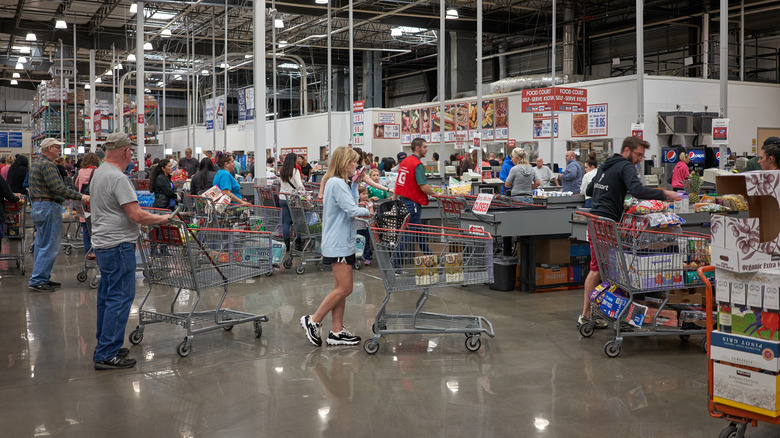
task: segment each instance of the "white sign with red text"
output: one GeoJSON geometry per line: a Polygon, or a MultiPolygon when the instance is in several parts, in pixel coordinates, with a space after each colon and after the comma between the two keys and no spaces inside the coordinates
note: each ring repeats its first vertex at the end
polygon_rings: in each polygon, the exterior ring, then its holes
{"type": "Polygon", "coordinates": [[[493,198],[493,194],[484,193],[480,193],[477,197],[477,199],[472,209],[472,212],[482,214],[487,214],[489,208],[493,198]]]}

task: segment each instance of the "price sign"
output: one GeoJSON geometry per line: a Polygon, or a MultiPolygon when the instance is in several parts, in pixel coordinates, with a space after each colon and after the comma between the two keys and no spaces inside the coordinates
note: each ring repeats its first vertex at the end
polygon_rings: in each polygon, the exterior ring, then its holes
{"type": "Polygon", "coordinates": [[[472,209],[473,213],[486,214],[493,199],[493,194],[482,193],[477,196],[477,199],[472,209]]]}

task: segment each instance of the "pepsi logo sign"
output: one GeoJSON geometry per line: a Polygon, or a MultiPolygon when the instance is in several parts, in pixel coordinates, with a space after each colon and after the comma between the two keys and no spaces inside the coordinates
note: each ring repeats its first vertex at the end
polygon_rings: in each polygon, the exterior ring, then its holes
{"type": "Polygon", "coordinates": [[[666,160],[671,163],[676,161],[677,157],[677,153],[673,150],[669,150],[666,154],[666,160]]]}

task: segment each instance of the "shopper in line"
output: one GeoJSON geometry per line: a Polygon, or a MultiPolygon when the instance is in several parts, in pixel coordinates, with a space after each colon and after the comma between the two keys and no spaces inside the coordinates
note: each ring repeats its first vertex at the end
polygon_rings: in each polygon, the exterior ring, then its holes
{"type": "Polygon", "coordinates": [[[10,168],[8,172],[8,176],[7,181],[11,189],[15,193],[25,193],[25,188],[22,186],[29,170],[29,160],[25,155],[19,154],[10,168]]]}
{"type": "MultiPolygon", "coordinates": [[[[290,251],[292,217],[287,196],[296,193],[303,193],[305,190],[300,173],[296,166],[297,156],[295,153],[288,153],[285,157],[280,173],[280,192],[279,199],[282,212],[282,229],[286,252],[290,251]]],[[[295,247],[298,252],[302,249],[302,242],[300,236],[296,236],[295,247]]]]}
{"type": "Polygon", "coordinates": [[[355,262],[356,217],[369,215],[369,211],[358,206],[358,183],[351,182],[360,161],[360,154],[347,147],[339,147],[332,154],[329,167],[325,177],[325,190],[323,200],[323,224],[322,245],[323,264],[331,265],[334,277],[334,289],[328,294],[314,314],[301,317],[301,323],[310,342],[319,347],[322,343],[320,329],[325,316],[330,312],[332,320],[332,328],[326,340],[327,345],[358,345],[362,338],[353,334],[343,326],[346,300],[353,290],[353,279],[352,268],[355,262]]]}
{"type": "Polygon", "coordinates": [[[555,186],[559,186],[557,177],[550,167],[544,165],[544,161],[540,156],[536,160],[536,167],[534,168],[537,177],[540,181],[540,186],[543,187],[555,186]]]}
{"type": "Polygon", "coordinates": [[[0,175],[7,181],[8,177],[8,173],[11,167],[15,161],[15,157],[13,156],[9,156],[6,161],[6,166],[5,166],[1,169],[0,170],[0,175]]]}
{"type": "Polygon", "coordinates": [[[591,208],[592,204],[591,196],[586,195],[587,188],[590,183],[595,176],[597,172],[598,164],[596,152],[590,151],[584,167],[585,173],[580,188],[582,194],[585,194],[585,199],[584,208],[591,208]]]}
{"type": "MultiPolygon", "coordinates": [[[[650,144],[638,137],[632,136],[624,139],[620,154],[615,154],[604,162],[598,170],[596,175],[587,188],[586,194],[592,196],[592,214],[614,220],[619,221],[623,211],[623,203],[627,192],[639,199],[674,200],[680,201],[680,197],[675,191],[651,189],[644,186],[638,178],[635,166],[641,163],[650,144]]],[[[600,283],[601,279],[592,241],[590,247],[590,271],[584,283],[584,303],[582,313],[578,318],[578,327],[589,322],[591,315],[591,304],[588,297],[589,293],[600,283]]],[[[607,327],[606,321],[596,320],[596,327],[601,328],[607,327]]]]}
{"type": "Polygon", "coordinates": [[[312,167],[303,155],[297,155],[297,163],[299,167],[301,172],[302,180],[309,181],[311,175],[312,167]]]}
{"type": "Polygon", "coordinates": [[[245,205],[249,205],[250,204],[242,199],[240,185],[236,179],[230,174],[235,168],[234,157],[230,154],[225,152],[219,151],[216,156],[216,163],[219,169],[214,178],[214,184],[220,188],[224,194],[228,195],[233,203],[245,205]]]}
{"type": "Polygon", "coordinates": [[[765,141],[761,150],[759,151],[758,160],[762,170],[778,170],[780,165],[780,138],[776,137],[768,137],[765,141]]]}
{"type": "Polygon", "coordinates": [[[173,171],[173,162],[166,158],[160,161],[157,166],[153,168],[150,174],[150,183],[153,184],[152,191],[155,197],[152,207],[157,208],[175,210],[177,195],[174,190],[174,185],[171,179],[173,171]]]}
{"type": "MultiPolygon", "coordinates": [[[[365,264],[368,267],[371,263],[371,246],[369,230],[365,227],[362,227],[356,231],[358,235],[363,236],[364,240],[364,244],[362,256],[365,264]]],[[[369,214],[373,214],[374,210],[372,202],[369,196],[369,192],[366,186],[359,186],[359,198],[358,205],[369,210],[369,214]]]]}
{"type": "Polygon", "coordinates": [[[510,171],[503,187],[511,189],[511,197],[519,202],[529,204],[533,204],[532,193],[539,186],[540,182],[534,170],[529,163],[527,153],[521,148],[516,148],[511,152],[512,160],[515,165],[510,171]]]}
{"type": "Polygon", "coordinates": [[[565,157],[567,163],[566,167],[561,176],[562,184],[562,191],[567,192],[571,192],[574,194],[579,194],[583,175],[582,168],[577,160],[576,153],[572,150],[566,152],[565,157]]]}
{"type": "Polygon", "coordinates": [[[170,217],[148,213],[140,208],[133,183],[121,172],[132,159],[134,152],[129,137],[123,133],[112,133],[104,145],[106,153],[105,161],[94,174],[90,188],[92,196],[91,210],[93,218],[92,240],[101,274],[97,295],[96,339],[97,343],[93,357],[95,370],[130,368],[136,364],[136,360],[128,357],[129,349],[122,347],[126,327],[135,293],[135,246],[140,230],[139,225],[166,224],[170,217]]]}
{"type": "Polygon", "coordinates": [[[198,160],[192,156],[192,149],[188,147],[185,150],[185,157],[181,158],[178,162],[178,168],[183,169],[187,172],[187,176],[191,178],[197,171],[199,166],[198,160]]]}
{"type": "Polygon", "coordinates": [[[13,203],[19,203],[21,194],[13,192],[10,187],[2,176],[0,176],[0,251],[2,248],[2,239],[5,238],[6,220],[4,204],[3,200],[13,203]]]}
{"type": "Polygon", "coordinates": [[[684,190],[684,182],[688,180],[690,173],[689,169],[690,155],[686,152],[682,152],[678,154],[678,161],[673,170],[672,179],[671,184],[673,189],[684,190]]]}
{"type": "Polygon", "coordinates": [[[200,194],[213,186],[214,177],[216,176],[217,170],[213,162],[207,156],[201,160],[198,169],[198,170],[192,177],[190,184],[190,194],[194,196],[200,194]]]}
{"type": "MultiPolygon", "coordinates": [[[[78,192],[89,194],[88,189],[92,177],[100,163],[100,160],[95,153],[89,153],[85,154],[81,161],[81,168],[77,175],[74,183],[78,192]]],[[[87,259],[94,260],[95,256],[94,253],[90,253],[91,247],[91,240],[89,226],[87,223],[87,219],[83,216],[79,216],[79,221],[81,225],[84,249],[87,254],[87,259]]]]}
{"type": "Polygon", "coordinates": [[[32,199],[31,216],[36,230],[34,248],[34,258],[33,271],[28,284],[30,291],[49,292],[62,285],[58,282],[51,281],[51,272],[59,249],[62,225],[62,208],[61,204],[65,198],[89,202],[89,196],[81,194],[74,189],[66,187],[54,162],[60,153],[63,143],[53,138],[46,138],[41,143],[41,155],[33,164],[29,173],[29,186],[32,199]]]}
{"type": "MultiPolygon", "coordinates": [[[[378,181],[374,181],[369,175],[369,170],[367,154],[358,147],[352,148],[359,155],[358,170],[353,177],[353,182],[358,183],[363,183],[370,187],[392,193],[393,191],[389,188],[380,184],[378,181]]],[[[326,174],[321,182],[318,195],[318,199],[323,199],[324,186],[327,181],[328,176],[326,174]]],[[[407,155],[401,151],[398,156],[402,154],[407,155]]]]}

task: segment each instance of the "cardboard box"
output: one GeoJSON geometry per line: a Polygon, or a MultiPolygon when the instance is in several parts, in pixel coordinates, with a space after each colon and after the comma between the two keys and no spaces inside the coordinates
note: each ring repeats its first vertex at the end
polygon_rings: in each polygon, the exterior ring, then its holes
{"type": "Polygon", "coordinates": [[[590,257],[590,245],[586,243],[584,244],[570,244],[570,257],[574,258],[577,257],[590,257]]]}
{"type": "Polygon", "coordinates": [[[615,319],[629,303],[629,299],[622,295],[622,291],[616,289],[615,291],[605,290],[600,307],[601,312],[610,318],[615,319]]]}
{"type": "Polygon", "coordinates": [[[622,268],[619,264],[619,255],[623,255],[625,262],[625,268],[629,273],[628,283],[634,288],[643,290],[652,289],[650,290],[668,289],[676,286],[683,287],[683,267],[682,254],[676,253],[667,253],[647,255],[634,255],[611,250],[609,254],[610,268],[617,270],[609,278],[621,278],[618,271],[622,268]]]}
{"type": "Polygon", "coordinates": [[[778,384],[778,374],[719,362],[714,362],[713,367],[713,400],[718,403],[731,406],[772,417],[780,417],[780,407],[778,403],[780,388],[778,384]]]}
{"type": "Polygon", "coordinates": [[[568,267],[565,265],[543,266],[536,267],[536,286],[559,284],[563,284],[567,283],[568,277],[568,267]]]}
{"type": "Polygon", "coordinates": [[[761,309],[767,312],[780,313],[780,269],[770,269],[759,272],[747,273],[738,273],[716,268],[716,283],[715,298],[717,302],[734,306],[761,309]]]}
{"type": "Polygon", "coordinates": [[[678,317],[677,312],[671,309],[664,309],[659,311],[659,309],[655,307],[648,307],[645,317],[644,324],[652,324],[653,318],[657,318],[657,325],[669,326],[674,327],[678,327],[678,317]]]}
{"type": "Polygon", "coordinates": [[[729,318],[721,313],[726,313],[726,309],[730,309],[730,331],[725,328],[722,331],[734,334],[747,336],[760,339],[780,341],[780,314],[773,312],[765,312],[759,309],[750,309],[745,307],[733,306],[722,306],[719,310],[719,330],[721,321],[726,325],[729,318]]]}
{"type": "Polygon", "coordinates": [[[640,327],[643,325],[648,308],[649,307],[636,303],[631,303],[628,308],[624,317],[623,316],[623,321],[628,323],[636,327],[640,327]]]}
{"type": "Polygon", "coordinates": [[[718,331],[711,332],[711,340],[710,359],[727,362],[738,365],[753,367],[773,372],[780,372],[780,342],[764,340],[760,340],[750,337],[731,334],[718,331]]]}
{"type": "Polygon", "coordinates": [[[684,292],[686,293],[674,294],[670,294],[668,303],[675,304],[694,304],[698,305],[702,304],[705,298],[702,294],[698,293],[692,293],[684,292]]]}
{"type": "Polygon", "coordinates": [[[570,255],[570,247],[568,238],[562,238],[560,239],[537,239],[535,246],[536,250],[535,255],[537,264],[564,265],[569,263],[570,255]]]}
{"type": "Polygon", "coordinates": [[[780,214],[780,206],[777,201],[780,196],[780,174],[776,171],[756,171],[743,174],[718,176],[716,182],[718,195],[729,194],[739,194],[745,197],[748,205],[749,218],[737,218],[721,215],[713,215],[711,222],[712,244],[712,265],[737,272],[754,272],[759,270],[780,268],[780,223],[777,219],[780,214]]]}

